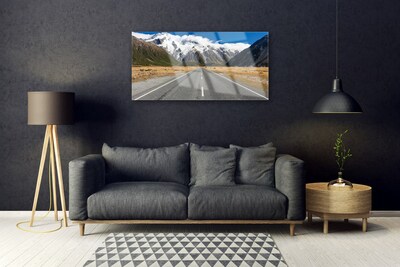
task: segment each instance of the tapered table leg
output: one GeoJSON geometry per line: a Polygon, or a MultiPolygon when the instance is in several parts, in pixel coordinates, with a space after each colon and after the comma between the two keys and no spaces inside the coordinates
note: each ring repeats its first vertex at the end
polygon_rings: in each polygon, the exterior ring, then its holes
{"type": "Polygon", "coordinates": [[[362,231],[365,232],[367,231],[367,218],[363,218],[362,221],[362,231]]]}
{"type": "Polygon", "coordinates": [[[328,227],[329,223],[327,219],[324,219],[323,228],[323,232],[324,234],[328,234],[328,227]]]}

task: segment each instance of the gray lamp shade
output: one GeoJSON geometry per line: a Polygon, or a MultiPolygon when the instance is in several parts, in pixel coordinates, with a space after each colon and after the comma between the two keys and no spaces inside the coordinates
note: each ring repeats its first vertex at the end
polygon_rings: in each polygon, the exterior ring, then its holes
{"type": "Polygon", "coordinates": [[[37,91],[33,92],[28,92],[28,125],[66,125],[74,123],[74,93],[70,92],[37,91]]]}
{"type": "Polygon", "coordinates": [[[362,113],[362,110],[358,102],[351,96],[343,91],[342,84],[340,79],[334,79],[333,86],[333,90],[329,93],[321,98],[314,106],[313,113],[362,113]]]}

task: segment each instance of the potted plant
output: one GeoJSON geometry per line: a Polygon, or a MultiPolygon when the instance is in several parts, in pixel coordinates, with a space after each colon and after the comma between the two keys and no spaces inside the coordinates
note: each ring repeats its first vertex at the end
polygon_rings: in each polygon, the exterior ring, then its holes
{"type": "Polygon", "coordinates": [[[339,168],[338,174],[338,178],[329,182],[328,187],[348,187],[352,188],[353,187],[352,183],[344,179],[343,180],[343,175],[344,165],[347,159],[351,158],[352,156],[350,149],[345,146],[343,141],[343,137],[347,132],[348,134],[348,130],[346,130],[342,133],[338,133],[337,136],[334,147],[333,148],[335,154],[336,162],[339,168]]]}

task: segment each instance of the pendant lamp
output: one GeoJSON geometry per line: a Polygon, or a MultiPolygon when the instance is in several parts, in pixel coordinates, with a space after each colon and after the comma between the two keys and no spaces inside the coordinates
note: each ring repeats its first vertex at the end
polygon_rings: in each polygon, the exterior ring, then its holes
{"type": "Polygon", "coordinates": [[[359,104],[352,96],[348,94],[343,91],[342,82],[339,78],[339,55],[338,57],[339,49],[339,37],[338,39],[339,31],[339,7],[338,0],[336,0],[336,77],[333,81],[332,91],[321,98],[314,106],[313,113],[335,113],[342,114],[349,113],[351,114],[362,113],[362,110],[359,104]]]}

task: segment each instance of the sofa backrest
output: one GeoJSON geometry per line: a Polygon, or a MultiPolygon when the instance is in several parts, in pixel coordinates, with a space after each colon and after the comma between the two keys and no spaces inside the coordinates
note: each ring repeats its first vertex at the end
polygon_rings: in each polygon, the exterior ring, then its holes
{"type": "Polygon", "coordinates": [[[184,144],[172,147],[152,148],[117,147],[110,147],[106,144],[103,144],[102,153],[106,163],[107,174],[106,177],[108,183],[114,182],[135,181],[173,182],[185,185],[189,185],[190,173],[190,158],[188,144],[184,144]]]}

